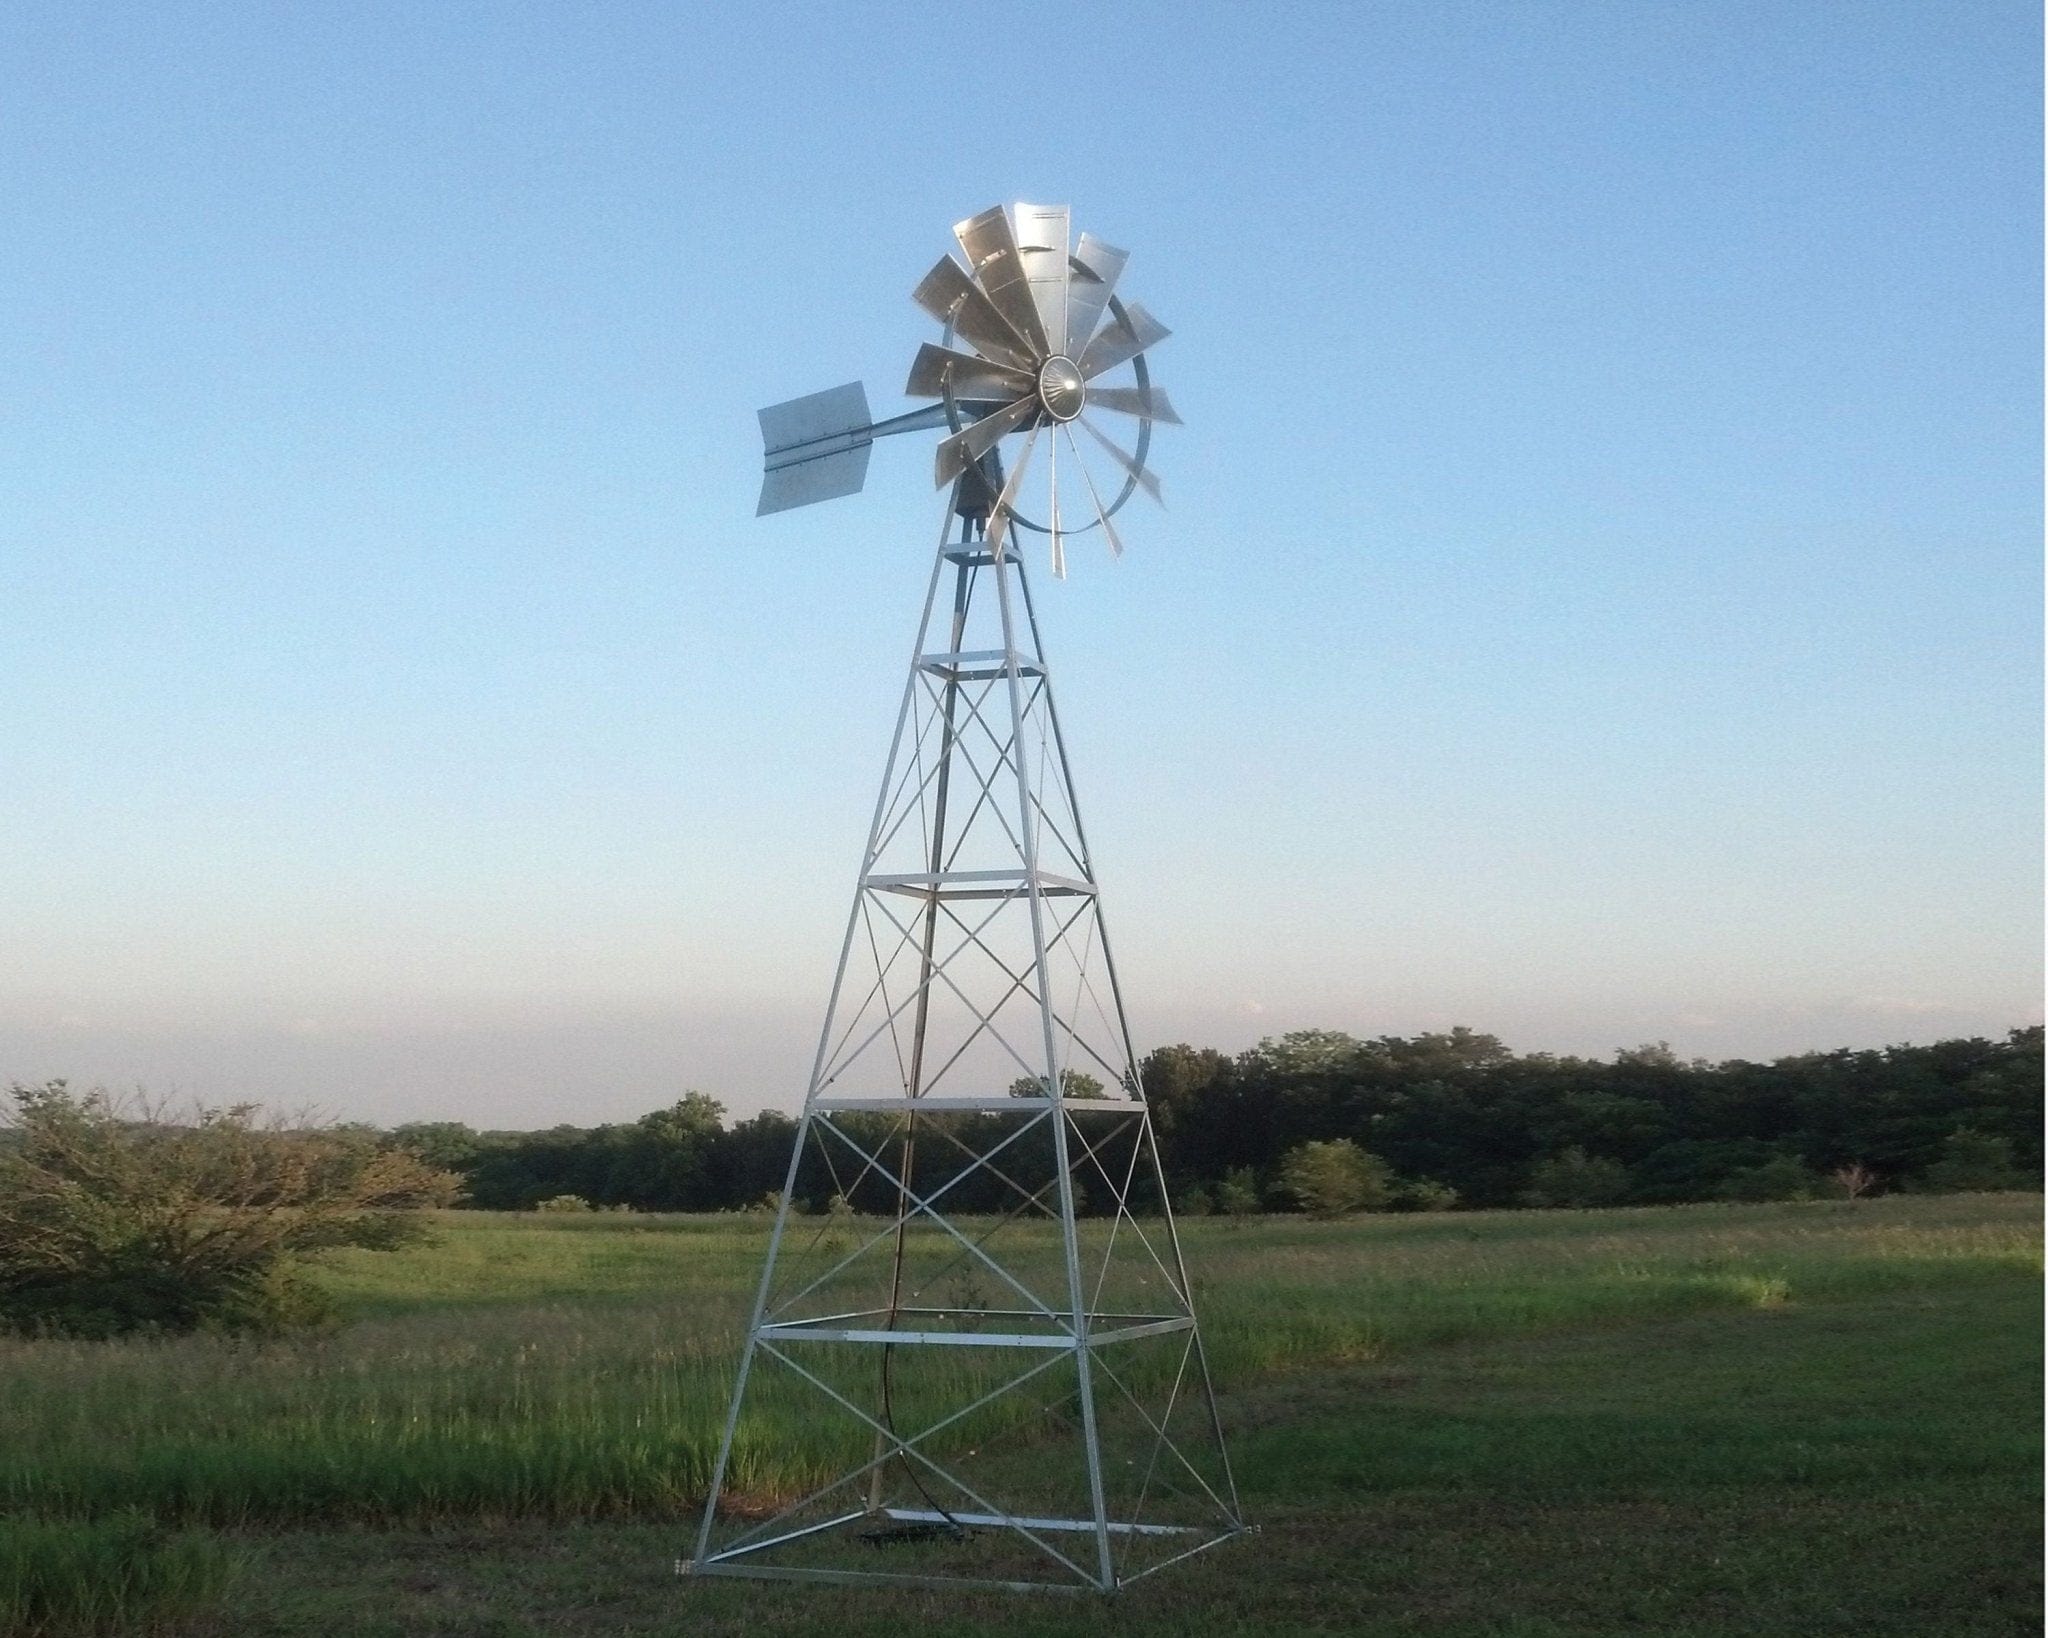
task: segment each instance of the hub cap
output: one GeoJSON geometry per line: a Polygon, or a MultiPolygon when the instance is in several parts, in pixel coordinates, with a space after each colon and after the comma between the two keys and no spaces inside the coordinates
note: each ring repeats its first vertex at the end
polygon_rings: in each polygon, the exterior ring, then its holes
{"type": "Polygon", "coordinates": [[[1044,409],[1056,422],[1069,422],[1081,413],[1085,399],[1085,384],[1077,365],[1067,357],[1056,355],[1046,360],[1038,373],[1038,393],[1044,409]]]}

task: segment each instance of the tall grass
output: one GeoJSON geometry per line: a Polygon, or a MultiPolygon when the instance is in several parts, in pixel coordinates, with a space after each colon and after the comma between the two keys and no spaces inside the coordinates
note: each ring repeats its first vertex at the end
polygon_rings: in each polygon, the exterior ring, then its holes
{"type": "MultiPolygon", "coordinates": [[[[205,1338],[107,1343],[0,1341],[0,1508],[91,1519],[140,1505],[163,1521],[229,1523],[547,1513],[565,1516],[687,1507],[705,1488],[767,1227],[756,1218],[517,1218],[449,1213],[438,1244],[389,1255],[348,1254],[325,1277],[355,1321],[337,1334],[283,1345],[205,1338]]],[[[1293,1367],[1376,1358],[1449,1342],[2010,1276],[2040,1266],[2038,1196],[1976,1196],[1807,1205],[1376,1218],[1331,1225],[1286,1218],[1236,1226],[1211,1218],[1184,1225],[1211,1361],[1225,1385],[1293,1367]]],[[[736,1453],[738,1489],[785,1492],[863,1455],[771,1379],[736,1453]]]]}
{"type": "Polygon", "coordinates": [[[23,1637],[45,1634],[139,1633],[176,1625],[206,1609],[225,1590],[237,1567],[231,1551],[200,1531],[169,1532],[140,1511],[128,1511],[93,1520],[0,1517],[0,1632],[23,1637]]]}

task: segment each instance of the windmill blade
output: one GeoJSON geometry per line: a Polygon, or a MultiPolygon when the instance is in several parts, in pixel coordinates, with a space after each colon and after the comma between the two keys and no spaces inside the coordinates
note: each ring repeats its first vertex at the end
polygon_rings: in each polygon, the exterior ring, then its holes
{"type": "Polygon", "coordinates": [[[1015,227],[1020,257],[1036,313],[1046,337],[1048,354],[1067,355],[1070,214],[1068,206],[1043,206],[1020,203],[1015,206],[1015,227]]]}
{"type": "Polygon", "coordinates": [[[1025,370],[1036,370],[1036,361],[1026,340],[994,306],[978,285],[951,257],[942,257],[913,291],[913,300],[938,322],[949,325],[987,359],[1025,370]]]}
{"type": "Polygon", "coordinates": [[[1183,424],[1164,392],[1158,388],[1108,387],[1087,389],[1086,400],[1088,404],[1173,425],[1183,424]]]}
{"type": "Polygon", "coordinates": [[[1171,333],[1137,303],[1125,306],[1121,321],[1113,323],[1093,338],[1081,358],[1075,361],[1085,379],[1091,379],[1156,344],[1171,333]]]}
{"type": "Polygon", "coordinates": [[[950,389],[956,399],[1006,404],[1035,390],[1034,378],[1027,372],[927,343],[919,348],[904,392],[909,397],[941,398],[950,389]]]}
{"type": "Polygon", "coordinates": [[[1128,253],[1095,238],[1084,231],[1072,256],[1084,271],[1071,272],[1065,330],[1069,358],[1077,357],[1094,335],[1104,309],[1128,260],[1128,253]]]}
{"type": "Polygon", "coordinates": [[[1120,557],[1124,548],[1114,527],[1109,510],[1105,507],[1085,461],[1081,455],[1070,423],[1061,428],[1065,434],[1076,465],[1079,466],[1097,512],[1098,519],[1114,556],[1120,557]]]}
{"type": "Polygon", "coordinates": [[[1039,430],[1035,426],[1027,437],[1013,469],[990,514],[986,532],[987,541],[992,555],[1000,559],[1011,516],[1011,506],[1032,456],[1039,430]]]}
{"type": "Polygon", "coordinates": [[[1131,455],[1102,433],[1085,415],[1079,418],[1080,422],[1134,480],[1156,501],[1163,505],[1163,498],[1157,478],[1131,455]]]}
{"type": "Polygon", "coordinates": [[[941,442],[937,448],[935,467],[935,487],[942,487],[955,478],[1003,436],[1021,426],[1035,414],[1040,405],[1034,395],[1022,398],[941,442]]]}
{"type": "Polygon", "coordinates": [[[953,232],[967,256],[976,279],[994,307],[1027,342],[1033,365],[1048,354],[1046,339],[1008,214],[998,205],[956,225],[953,232]]]}

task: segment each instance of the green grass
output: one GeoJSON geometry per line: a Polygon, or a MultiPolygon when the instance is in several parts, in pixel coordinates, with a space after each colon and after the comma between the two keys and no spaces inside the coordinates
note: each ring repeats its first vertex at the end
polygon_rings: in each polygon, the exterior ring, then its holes
{"type": "Polygon", "coordinates": [[[160,1628],[173,1629],[209,1612],[236,1578],[239,1554],[202,1531],[169,1532],[141,1512],[125,1512],[94,1520],[56,1520],[0,1515],[0,1633],[25,1635],[44,1633],[132,1633],[160,1628]]]}
{"type": "Polygon", "coordinates": [[[667,1570],[687,1531],[687,1519],[452,1524],[399,1530],[318,1529],[252,1539],[262,1572],[229,1607],[232,1631],[254,1638],[415,1638],[419,1635],[576,1638],[686,1632],[708,1638],[900,1638],[900,1634],[1376,1634],[1391,1638],[2012,1638],[2039,1632],[2039,1294],[2016,1279],[1720,1311],[1419,1351],[1393,1363],[1294,1371],[1226,1395],[1242,1487],[1260,1533],[1127,1591],[1114,1604],[970,1594],[846,1593],[673,1580],[667,1570]]]}
{"type": "MultiPolygon", "coordinates": [[[[1474,1633],[2015,1632],[2038,1457],[2039,1197],[1977,1196],[1775,1206],[1188,1224],[1189,1252],[1248,1506],[1266,1532],[1148,1584],[1115,1606],[1114,1627],[1474,1633]]],[[[325,1276],[355,1321],[335,1336],[282,1346],[199,1338],[150,1343],[0,1342],[0,1514],[109,1521],[136,1507],[167,1527],[222,1526],[259,1562],[222,1618],[235,1633],[807,1632],[823,1607],[845,1632],[896,1630],[909,1619],[1061,1632],[1072,1615],[887,1594],[807,1602],[768,1588],[675,1584],[666,1574],[703,1483],[766,1230],[762,1220],[450,1215],[436,1246],[338,1260],[325,1276]]],[[[808,1423],[770,1407],[746,1453],[743,1485],[785,1490],[832,1460],[808,1423]]]]}
{"type": "MultiPolygon", "coordinates": [[[[218,1523],[548,1514],[572,1517],[682,1504],[703,1492],[767,1226],[759,1218],[546,1218],[448,1214],[438,1244],[395,1254],[347,1253],[329,1274],[337,1295],[360,1319],[336,1336],[276,1346],[205,1337],[125,1344],[0,1341],[0,1506],[85,1515],[140,1504],[169,1520],[218,1523]]],[[[1786,1206],[1377,1218],[1332,1225],[1285,1218],[1239,1227],[1202,1219],[1187,1234],[1212,1364],[1226,1388],[1299,1368],[1380,1360],[1450,1343],[1913,1288],[1999,1281],[2039,1263],[2034,1197],[1985,1196],[1786,1206]]],[[[740,1488],[781,1492],[820,1476],[847,1452],[820,1445],[816,1420],[796,1398],[766,1401],[739,1455],[740,1488]]]]}

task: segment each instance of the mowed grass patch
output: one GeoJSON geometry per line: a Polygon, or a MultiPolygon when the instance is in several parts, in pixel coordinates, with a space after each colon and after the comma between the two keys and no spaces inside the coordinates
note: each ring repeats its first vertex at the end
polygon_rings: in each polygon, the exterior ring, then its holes
{"type": "Polygon", "coordinates": [[[2009,1638],[2038,1631],[2040,1293],[2018,1277],[1605,1325],[1592,1330],[1424,1348],[1391,1363],[1281,1373],[1225,1395],[1242,1485],[1259,1533],[1128,1590],[1115,1600],[816,1589],[673,1579],[689,1519],[301,1531],[246,1538],[262,1569],[227,1606],[231,1630],[267,1638],[482,1634],[526,1638],[673,1633],[774,1638],[827,1630],[853,1638],[891,1638],[908,1629],[948,1635],[1359,1633],[1411,1638],[1636,1638],[1640,1635],[2009,1638]]]}
{"type": "MultiPolygon", "coordinates": [[[[169,1522],[389,1521],[678,1511],[703,1493],[768,1226],[763,1218],[508,1217],[445,1215],[436,1245],[336,1260],[327,1277],[357,1320],[338,1334],[280,1346],[201,1338],[126,1343],[0,1342],[0,1507],[85,1517],[138,1506],[169,1522]]],[[[1335,1365],[1392,1362],[1461,1342],[1592,1331],[1687,1314],[1730,1316],[1899,1292],[1989,1289],[2039,1271],[2038,1196],[1977,1196],[1808,1205],[1372,1218],[1328,1225],[1287,1218],[1240,1226],[1205,1218],[1186,1229],[1215,1374],[1228,1390],[1335,1365]]],[[[768,1399],[743,1428],[735,1483],[764,1495],[820,1478],[850,1453],[796,1392],[768,1399]]]]}

